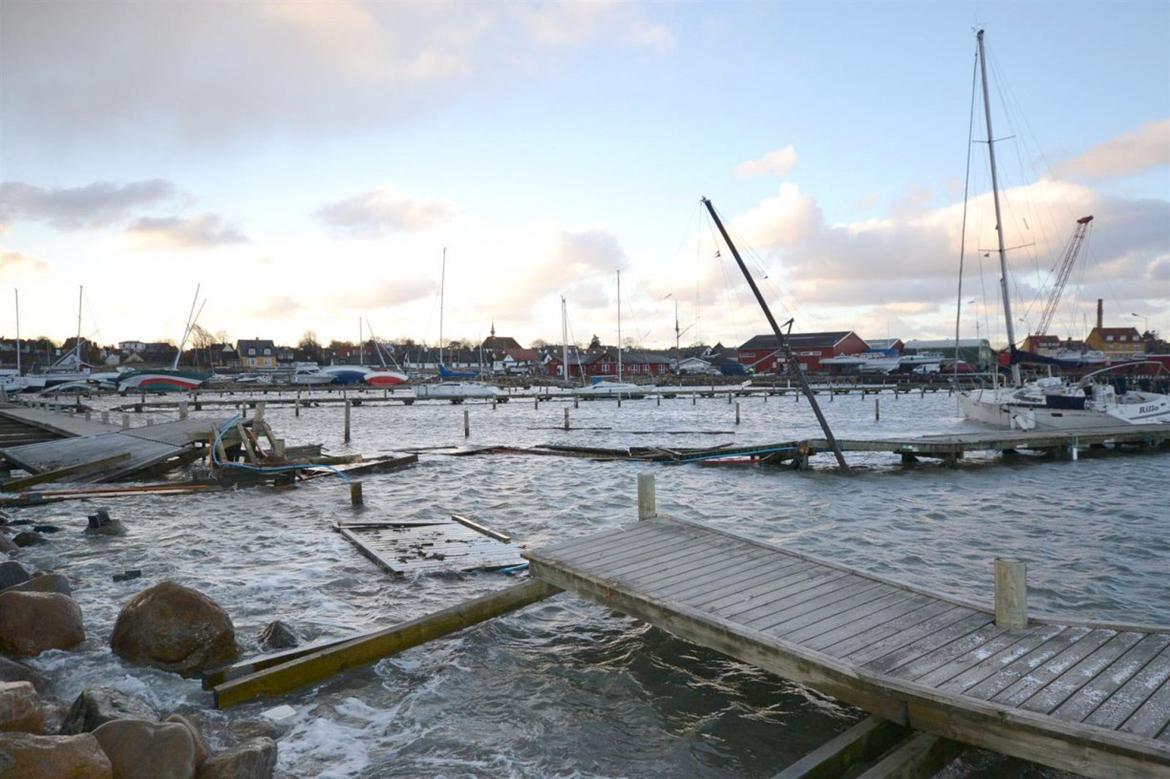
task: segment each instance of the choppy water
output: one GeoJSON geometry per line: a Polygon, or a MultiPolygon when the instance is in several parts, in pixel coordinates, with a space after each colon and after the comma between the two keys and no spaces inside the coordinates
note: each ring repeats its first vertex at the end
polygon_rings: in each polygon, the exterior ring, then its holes
{"type": "MultiPolygon", "coordinates": [[[[1166,486],[1170,460],[1165,454],[1081,457],[1080,461],[899,468],[885,455],[850,458],[867,469],[851,479],[821,471],[665,466],[517,455],[462,457],[423,453],[420,465],[391,474],[364,477],[365,518],[435,518],[458,511],[534,546],[634,521],[635,474],[648,468],[657,474],[658,510],[730,529],[960,597],[989,602],[994,556],[1027,560],[1032,608],[1040,612],[1170,624],[1170,541],[1166,486]]],[[[425,646],[287,698],[298,714],[281,728],[279,768],[284,776],[769,776],[848,726],[860,712],[572,596],[562,595],[451,638],[425,646]]],[[[288,620],[308,641],[366,630],[415,617],[513,582],[496,574],[402,580],[385,575],[328,528],[335,519],[353,517],[346,488],[337,480],[319,480],[285,493],[256,489],[208,495],[117,499],[104,504],[132,530],[125,538],[83,538],[84,514],[98,504],[59,504],[20,511],[19,517],[52,521],[69,529],[21,556],[42,568],[62,571],[72,579],[90,637],[79,652],[42,654],[34,663],[54,674],[54,694],[67,702],[88,685],[106,683],[142,695],[164,711],[212,706],[197,682],[121,663],[107,646],[120,603],[147,585],[169,578],[207,592],[230,612],[247,654],[257,651],[256,635],[272,619],[288,620]],[[112,573],[142,568],[144,579],[113,584],[112,573]]],[[[571,443],[590,446],[751,444],[818,434],[806,403],[773,397],[740,399],[743,424],[734,426],[734,407],[724,400],[594,401],[571,411],[573,425],[613,429],[561,431],[564,404],[516,400],[493,410],[488,404],[354,407],[352,451],[372,455],[412,446],[463,445],[462,409],[469,409],[473,444],[571,443]],[[667,435],[665,431],[723,431],[715,434],[667,435]]],[[[874,422],[874,397],[846,396],[822,404],[839,436],[859,437],[970,430],[944,394],[881,399],[881,422],[874,422]]],[[[322,442],[341,453],[342,409],[323,405],[294,418],[292,408],[268,408],[267,418],[289,444],[322,442]]],[[[977,752],[951,771],[956,776],[1055,776],[1051,771],[977,752]]],[[[224,746],[233,723],[256,718],[272,701],[204,715],[212,746],[224,746]]]]}

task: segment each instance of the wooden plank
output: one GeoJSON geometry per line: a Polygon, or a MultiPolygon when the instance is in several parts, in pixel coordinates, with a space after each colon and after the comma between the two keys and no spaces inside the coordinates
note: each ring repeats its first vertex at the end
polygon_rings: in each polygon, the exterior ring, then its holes
{"type": "Polygon", "coordinates": [[[927,671],[1001,636],[1004,632],[996,627],[990,615],[980,615],[976,618],[959,623],[952,629],[943,630],[869,662],[864,665],[874,671],[903,676],[905,672],[917,673],[916,663],[927,663],[927,671]]]}
{"type": "Polygon", "coordinates": [[[1154,658],[1084,720],[1088,724],[1111,729],[1117,729],[1152,695],[1170,681],[1170,649],[1165,649],[1154,658]]]}
{"type": "Polygon", "coordinates": [[[1121,727],[1121,731],[1151,738],[1160,737],[1170,724],[1170,685],[1164,684],[1144,701],[1141,705],[1124,723],[1121,727]]]}
{"type": "Polygon", "coordinates": [[[91,473],[112,466],[127,462],[131,459],[131,452],[124,452],[85,462],[6,481],[0,484],[0,491],[7,492],[17,491],[38,484],[62,480],[65,477],[91,473]]]}
{"type": "Polygon", "coordinates": [[[913,598],[901,604],[893,604],[875,612],[870,616],[835,629],[810,636],[803,643],[812,648],[841,657],[848,653],[909,630],[931,619],[960,609],[952,605],[931,600],[919,595],[916,601],[913,598]]]}
{"type": "Polygon", "coordinates": [[[1170,637],[1157,635],[1145,637],[1052,712],[1053,716],[1074,721],[1083,721],[1103,703],[1108,700],[1164,650],[1170,645],[1170,637]]]}
{"type": "Polygon", "coordinates": [[[1034,672],[1060,655],[1091,632],[1088,628],[1079,627],[1068,629],[1031,652],[1024,655],[991,674],[966,687],[955,689],[965,694],[984,699],[989,699],[1027,675],[1034,672]]]}
{"type": "Polygon", "coordinates": [[[1022,676],[1016,681],[991,697],[991,701],[1014,707],[1018,706],[1061,674],[1097,649],[1115,635],[1115,631],[1102,629],[1092,631],[1042,666],[1022,676]]]}
{"type": "Polygon", "coordinates": [[[1056,655],[1074,641],[1088,632],[1086,628],[1061,628],[1057,626],[1047,626],[1049,632],[1039,631],[1034,635],[1018,642],[970,667],[966,670],[934,686],[943,691],[962,693],[1020,661],[1027,663],[1034,667],[1048,658],[1056,655]]]}
{"type": "Polygon", "coordinates": [[[915,733],[887,754],[877,763],[857,776],[857,779],[929,779],[939,773],[958,757],[966,748],[964,744],[925,733],[915,733]]]}
{"type": "Polygon", "coordinates": [[[744,581],[735,580],[728,582],[726,586],[701,592],[679,593],[675,597],[696,606],[715,608],[722,608],[738,602],[747,602],[771,590],[784,586],[799,578],[815,578],[819,576],[823,578],[829,573],[806,561],[797,561],[797,565],[762,569],[758,575],[754,573],[744,581]]]}
{"type": "Polygon", "coordinates": [[[663,565],[655,558],[637,569],[615,572],[614,577],[629,583],[642,583],[645,588],[650,588],[659,593],[671,588],[685,587],[688,583],[703,582],[714,584],[737,578],[738,572],[751,566],[756,560],[757,551],[734,548],[714,550],[700,546],[706,554],[696,562],[681,561],[663,565]]]}
{"type": "Polygon", "coordinates": [[[823,576],[802,578],[790,585],[764,594],[747,604],[718,608],[707,606],[706,610],[721,617],[741,624],[746,620],[775,613],[781,604],[789,608],[796,606],[811,598],[828,593],[832,593],[844,588],[857,585],[855,578],[840,572],[833,572],[823,576]]]}
{"type": "Polygon", "coordinates": [[[1024,709],[1048,714],[1060,705],[1143,637],[1136,633],[1118,633],[1087,657],[1067,670],[1020,705],[1024,709]]]}
{"type": "Polygon", "coordinates": [[[995,657],[1016,657],[1018,652],[1029,649],[1058,634],[1064,628],[1046,625],[1006,632],[980,646],[939,665],[931,658],[911,664],[898,674],[904,678],[912,679],[920,684],[936,687],[967,670],[995,657]],[[1005,650],[1012,650],[1005,654],[1005,650]]]}
{"type": "Polygon", "coordinates": [[[483,596],[417,619],[330,647],[245,677],[225,682],[213,688],[216,706],[223,709],[262,697],[281,694],[361,666],[524,607],[560,592],[558,588],[542,581],[530,580],[500,591],[483,596]]]}
{"type": "Polygon", "coordinates": [[[660,575],[676,570],[687,570],[691,562],[708,560],[713,556],[724,561],[738,558],[742,553],[736,549],[713,550],[698,539],[686,538],[683,542],[657,551],[648,555],[633,554],[624,556],[618,560],[605,559],[596,563],[592,567],[600,572],[608,578],[619,579],[634,577],[647,570],[660,575]]]}
{"type": "Polygon", "coordinates": [[[450,514],[452,519],[482,534],[495,539],[503,543],[511,543],[511,537],[503,533],[491,529],[465,516],[457,514],[450,514]]]}
{"type": "Polygon", "coordinates": [[[691,601],[695,598],[706,596],[716,597],[731,591],[741,591],[759,582],[774,580],[781,574],[809,566],[804,561],[766,556],[754,559],[755,564],[743,572],[733,576],[725,576],[721,581],[713,582],[706,579],[699,579],[693,582],[677,584],[657,591],[658,595],[691,601]]]}
{"type": "Polygon", "coordinates": [[[873,717],[867,717],[789,766],[772,779],[837,779],[855,765],[873,760],[907,736],[907,729],[891,722],[873,717]]]}
{"type": "Polygon", "coordinates": [[[860,665],[870,663],[896,653],[888,662],[895,662],[906,653],[916,652],[923,641],[944,643],[987,625],[991,620],[990,615],[955,606],[952,611],[948,611],[902,630],[896,630],[885,637],[872,642],[866,641],[858,645],[847,643],[841,646],[828,647],[825,651],[832,655],[860,665]]]}
{"type": "Polygon", "coordinates": [[[783,618],[773,624],[765,624],[762,620],[756,623],[748,623],[751,627],[783,637],[787,640],[796,641],[809,630],[818,631],[836,627],[862,617],[880,607],[907,598],[906,594],[890,590],[881,584],[865,586],[854,595],[823,604],[800,615],[783,618]]]}

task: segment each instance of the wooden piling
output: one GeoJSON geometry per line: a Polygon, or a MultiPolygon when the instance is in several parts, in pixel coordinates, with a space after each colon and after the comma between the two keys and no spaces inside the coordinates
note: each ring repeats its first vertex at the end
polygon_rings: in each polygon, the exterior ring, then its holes
{"type": "Polygon", "coordinates": [[[579,407],[579,399],[578,397],[574,397],[573,403],[574,405],[574,409],[578,409],[579,407]]]}
{"type": "Polygon", "coordinates": [[[104,409],[101,413],[101,422],[104,424],[109,424],[109,411],[104,409]]]}
{"type": "Polygon", "coordinates": [[[570,413],[567,405],[564,409],[564,422],[563,424],[565,432],[570,430],[570,413]]]}
{"type": "Polygon", "coordinates": [[[294,408],[294,416],[299,418],[300,414],[301,402],[301,392],[298,390],[296,394],[296,400],[294,408]]]}
{"type": "Polygon", "coordinates": [[[344,443],[351,443],[351,401],[347,398],[344,403],[344,428],[343,433],[344,443]]]}
{"type": "Polygon", "coordinates": [[[129,414],[123,412],[121,420],[121,426],[123,430],[129,429],[130,425],[130,421],[129,414]]]}
{"type": "Polygon", "coordinates": [[[214,688],[215,705],[223,709],[262,697],[282,694],[328,678],[338,673],[367,665],[383,658],[519,609],[559,593],[559,588],[538,580],[529,581],[463,603],[423,617],[322,649],[306,656],[223,683],[214,688]]]}
{"type": "Polygon", "coordinates": [[[84,414],[84,418],[87,422],[91,421],[92,413],[92,412],[87,410],[84,414]]]}
{"type": "Polygon", "coordinates": [[[1022,629],[1028,625],[1027,605],[1026,563],[998,558],[995,561],[995,611],[997,627],[1004,630],[1022,629]]]}
{"type": "Polygon", "coordinates": [[[350,484],[350,491],[351,505],[355,507],[363,506],[363,489],[361,481],[352,481],[350,484]]]}
{"type": "Polygon", "coordinates": [[[463,411],[463,433],[465,438],[470,436],[470,432],[469,411],[465,408],[463,411]]]}
{"type": "Polygon", "coordinates": [[[539,408],[539,397],[534,397],[534,410],[538,410],[539,408]]]}
{"type": "Polygon", "coordinates": [[[875,417],[875,421],[880,421],[880,397],[875,397],[875,404],[874,409],[875,417]]]}
{"type": "Polygon", "coordinates": [[[637,478],[637,503],[639,520],[651,519],[656,517],[655,477],[653,473],[640,473],[637,478]]]}
{"type": "Polygon", "coordinates": [[[740,404],[737,400],[734,405],[735,405],[735,424],[738,426],[741,422],[741,417],[740,404]]]}
{"type": "Polygon", "coordinates": [[[188,419],[188,402],[185,400],[179,403],[179,419],[184,420],[188,419]]]}

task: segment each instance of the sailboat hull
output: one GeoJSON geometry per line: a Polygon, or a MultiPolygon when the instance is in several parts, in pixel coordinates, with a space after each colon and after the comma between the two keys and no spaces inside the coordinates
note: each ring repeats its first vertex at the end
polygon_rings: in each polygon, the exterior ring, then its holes
{"type": "Polygon", "coordinates": [[[185,392],[193,390],[201,386],[208,377],[208,374],[194,372],[158,370],[135,372],[122,376],[118,382],[119,392],[138,391],[161,392],[185,392]]]}

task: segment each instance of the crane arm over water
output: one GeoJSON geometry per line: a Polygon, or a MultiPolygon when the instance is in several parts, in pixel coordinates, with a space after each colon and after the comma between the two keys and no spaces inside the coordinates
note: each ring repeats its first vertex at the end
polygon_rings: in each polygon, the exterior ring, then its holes
{"type": "Polygon", "coordinates": [[[1062,256],[1057,273],[1057,277],[1043,310],[1041,320],[1037,333],[1041,335],[1047,334],[1061,297],[1070,276],[1072,267],[1083,246],[1089,225],[1093,219],[1093,215],[1088,215],[1077,220],[1073,234],[1068,243],[1062,256]]]}

